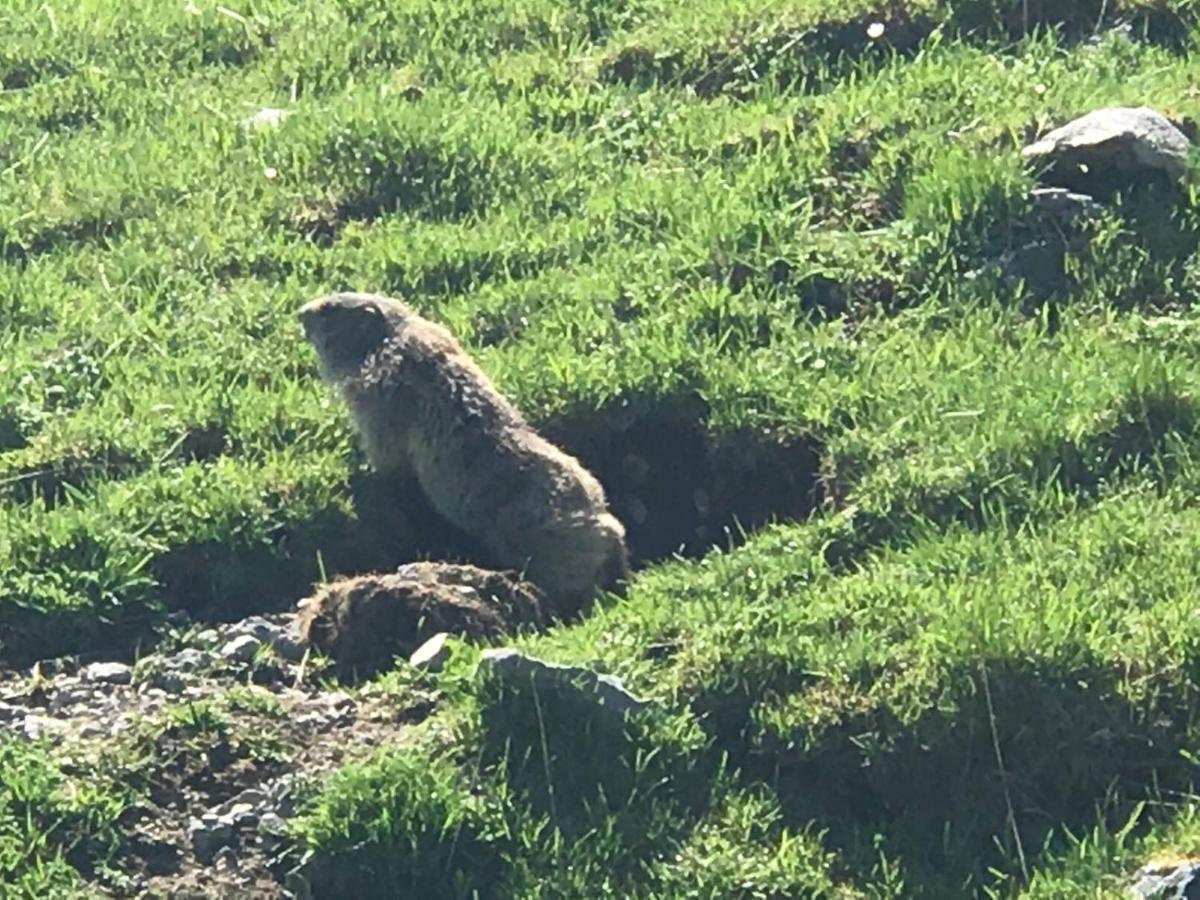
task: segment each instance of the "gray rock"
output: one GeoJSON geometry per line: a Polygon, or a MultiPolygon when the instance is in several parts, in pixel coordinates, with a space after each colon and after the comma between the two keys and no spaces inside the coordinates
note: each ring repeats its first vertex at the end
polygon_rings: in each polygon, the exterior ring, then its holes
{"type": "Polygon", "coordinates": [[[578,691],[593,695],[599,705],[621,715],[644,710],[650,705],[649,701],[637,697],[628,691],[617,677],[580,667],[550,663],[508,648],[492,648],[484,651],[480,663],[481,671],[488,672],[515,689],[523,689],[531,685],[555,691],[578,691]]]}
{"type": "Polygon", "coordinates": [[[1130,889],[1130,896],[1136,900],[1189,900],[1200,897],[1200,859],[1182,859],[1148,863],[1134,874],[1135,882],[1130,889]]]}
{"type": "Polygon", "coordinates": [[[218,631],[210,628],[200,631],[192,638],[192,642],[199,647],[215,647],[221,640],[220,635],[218,631]]]}
{"type": "Polygon", "coordinates": [[[1106,194],[1124,185],[1163,176],[1175,181],[1186,172],[1190,145],[1188,138],[1163,115],[1147,107],[1114,107],[1097,110],[1052,131],[1023,149],[1022,156],[1030,162],[1047,168],[1041,179],[1044,183],[1096,195],[1106,194]]]}
{"type": "Polygon", "coordinates": [[[434,672],[440,672],[450,655],[450,649],[447,643],[450,636],[447,632],[439,632],[430,638],[413,652],[409,659],[409,663],[416,668],[434,672]]]}
{"type": "Polygon", "coordinates": [[[233,828],[232,824],[213,813],[206,813],[198,819],[193,818],[189,824],[189,835],[194,853],[197,859],[207,865],[219,850],[228,845],[233,837],[233,828]]]}
{"type": "Polygon", "coordinates": [[[8,723],[17,721],[25,718],[27,711],[24,707],[14,704],[0,702],[0,723],[8,723]]]}
{"type": "Polygon", "coordinates": [[[252,661],[262,645],[261,641],[251,635],[245,634],[234,638],[226,642],[218,652],[220,657],[228,662],[241,663],[247,663],[252,661]]]}
{"type": "Polygon", "coordinates": [[[132,668],[128,665],[118,662],[98,662],[87,666],[82,673],[83,680],[87,681],[105,684],[126,685],[132,682],[132,668]]]}

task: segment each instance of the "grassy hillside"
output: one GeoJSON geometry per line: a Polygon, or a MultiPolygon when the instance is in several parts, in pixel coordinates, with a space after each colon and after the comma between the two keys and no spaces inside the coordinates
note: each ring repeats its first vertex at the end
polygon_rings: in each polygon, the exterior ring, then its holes
{"type": "MultiPolygon", "coordinates": [[[[1199,512],[1200,202],[1193,186],[1125,191],[1087,222],[1065,223],[1027,199],[1035,178],[1018,153],[1032,136],[1101,105],[1151,105],[1181,120],[1200,115],[1194,48],[1200,11],[1190,0],[826,2],[822,0],[456,0],[212,3],[11,0],[0,13],[0,658],[11,666],[62,653],[125,654],[174,608],[221,619],[289,607],[323,573],[367,571],[430,553],[421,525],[381,499],[340,408],[319,384],[293,314],[303,301],[335,288],[390,292],[445,323],[537,424],[598,472],[629,531],[640,571],[629,592],[579,624],[518,642],[532,653],[612,671],[662,706],[612,735],[582,711],[533,708],[469,677],[474,650],[462,646],[440,684],[446,699],[422,738],[338,775],[296,825],[331,879],[364,877],[360,895],[391,896],[409,883],[443,896],[796,897],[1117,896],[1125,875],[1158,848],[1195,849],[1200,825],[1192,790],[1200,744],[1199,512]],[[1006,280],[990,262],[1039,242],[1056,258],[1051,278],[1006,280]],[[243,123],[262,106],[288,110],[279,127],[243,123]]],[[[14,747],[22,762],[0,778],[1,870],[33,891],[71,882],[112,851],[115,797],[63,793],[54,765],[14,747]],[[70,833],[28,819],[63,803],[70,833]]]]}

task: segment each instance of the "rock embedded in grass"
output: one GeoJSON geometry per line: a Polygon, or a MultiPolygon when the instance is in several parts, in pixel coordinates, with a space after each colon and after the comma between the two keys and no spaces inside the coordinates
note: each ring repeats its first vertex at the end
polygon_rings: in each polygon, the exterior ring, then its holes
{"type": "Polygon", "coordinates": [[[451,636],[446,632],[439,632],[425,642],[413,652],[409,658],[409,663],[415,668],[422,669],[432,672],[440,671],[449,657],[450,651],[447,642],[451,636]]]}
{"type": "Polygon", "coordinates": [[[1186,135],[1162,114],[1148,107],[1113,107],[1096,110],[1050,132],[1023,149],[1022,156],[1028,161],[1046,170],[1038,177],[1043,183],[1100,197],[1130,184],[1164,178],[1170,181],[1178,180],[1186,172],[1190,143],[1186,135]]]}
{"type": "Polygon", "coordinates": [[[527,689],[531,684],[537,688],[566,693],[574,692],[592,696],[597,704],[619,716],[645,710],[651,704],[647,700],[637,697],[626,689],[619,678],[582,667],[550,663],[509,648],[493,648],[483,652],[479,670],[492,674],[503,683],[517,690],[527,689]]]}

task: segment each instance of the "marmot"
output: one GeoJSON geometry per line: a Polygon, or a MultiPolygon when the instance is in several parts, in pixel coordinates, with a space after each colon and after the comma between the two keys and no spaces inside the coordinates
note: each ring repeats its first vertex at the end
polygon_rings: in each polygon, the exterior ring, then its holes
{"type": "Polygon", "coordinates": [[[555,612],[565,617],[582,609],[602,590],[614,590],[627,578],[629,569],[624,526],[609,512],[601,483],[575,459],[540,436],[461,347],[447,329],[424,318],[399,300],[366,293],[336,293],[305,303],[299,314],[306,336],[318,353],[320,373],[346,400],[370,462],[376,471],[412,475],[436,511],[452,524],[478,539],[498,567],[515,569],[543,589],[555,612]]]}
{"type": "Polygon", "coordinates": [[[543,599],[535,586],[521,580],[514,572],[495,572],[468,565],[421,562],[404,565],[396,572],[337,579],[319,587],[314,595],[301,601],[296,623],[300,638],[332,658],[343,672],[355,671],[362,677],[389,666],[397,656],[407,656],[438,631],[465,637],[490,639],[523,626],[539,627],[545,624],[543,599]]]}

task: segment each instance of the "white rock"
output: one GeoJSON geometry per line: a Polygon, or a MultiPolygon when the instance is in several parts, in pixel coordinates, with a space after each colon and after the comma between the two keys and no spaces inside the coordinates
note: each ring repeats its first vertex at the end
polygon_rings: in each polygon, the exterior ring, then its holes
{"type": "Polygon", "coordinates": [[[262,643],[256,638],[248,634],[233,638],[224,644],[218,652],[219,656],[227,661],[239,663],[247,663],[253,660],[262,643]]]}
{"type": "Polygon", "coordinates": [[[132,683],[132,670],[130,666],[119,662],[99,662],[88,665],[82,672],[83,679],[87,681],[106,684],[125,685],[132,683]]]}
{"type": "Polygon", "coordinates": [[[433,672],[440,671],[449,657],[450,650],[447,644],[450,635],[445,632],[439,632],[426,641],[412,653],[409,659],[409,663],[416,668],[423,669],[433,672]]]}

